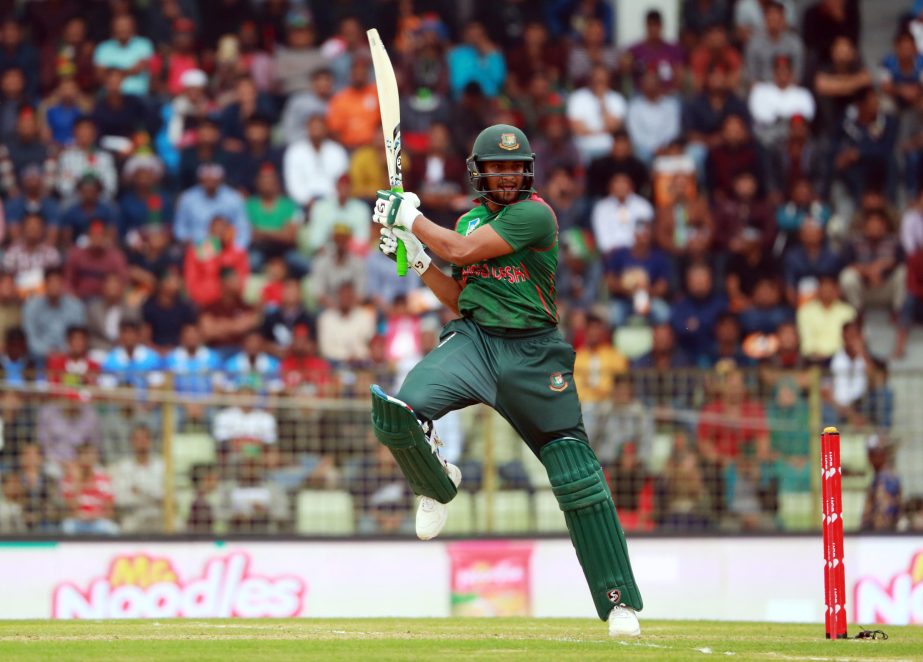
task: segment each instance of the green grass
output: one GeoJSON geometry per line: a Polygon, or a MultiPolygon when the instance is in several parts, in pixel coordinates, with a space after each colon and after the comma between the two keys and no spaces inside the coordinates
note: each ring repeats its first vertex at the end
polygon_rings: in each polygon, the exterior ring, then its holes
{"type": "Polygon", "coordinates": [[[735,662],[751,660],[923,660],[923,627],[883,627],[891,637],[886,641],[825,641],[822,625],[747,623],[642,621],[643,637],[639,640],[619,641],[608,638],[604,623],[590,620],[544,619],[342,619],[108,621],[0,621],[0,661],[110,661],[185,660],[203,662],[310,660],[426,661],[437,662],[452,660],[552,660],[556,662],[599,660],[686,660],[729,659],[735,662]]]}

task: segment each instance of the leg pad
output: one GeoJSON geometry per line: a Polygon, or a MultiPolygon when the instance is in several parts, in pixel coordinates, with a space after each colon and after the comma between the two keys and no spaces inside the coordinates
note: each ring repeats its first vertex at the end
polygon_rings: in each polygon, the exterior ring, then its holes
{"type": "Polygon", "coordinates": [[[447,475],[443,464],[428,441],[421,425],[410,407],[399,400],[384,393],[376,384],[371,387],[372,399],[372,422],[373,430],[378,440],[389,449],[410,485],[415,494],[430,497],[442,503],[449,503],[457,493],[457,488],[447,475]]]}
{"type": "Polygon", "coordinates": [[[614,604],[624,604],[638,611],[644,606],[632,572],[625,539],[610,492],[595,454],[586,442],[563,437],[547,444],[541,449],[541,458],[547,470],[553,490],[563,514],[600,618],[605,621],[614,604]]]}

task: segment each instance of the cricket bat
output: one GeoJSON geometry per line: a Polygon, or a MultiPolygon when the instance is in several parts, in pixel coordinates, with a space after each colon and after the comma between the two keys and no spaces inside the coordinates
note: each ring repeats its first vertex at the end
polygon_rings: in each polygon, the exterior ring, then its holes
{"type": "MultiPolygon", "coordinates": [[[[392,64],[377,30],[373,28],[367,31],[377,88],[390,188],[394,193],[403,193],[403,186],[401,163],[401,136],[398,89],[392,64]]],[[[402,242],[398,242],[396,255],[398,276],[406,276],[408,269],[406,248],[402,242]]]]}

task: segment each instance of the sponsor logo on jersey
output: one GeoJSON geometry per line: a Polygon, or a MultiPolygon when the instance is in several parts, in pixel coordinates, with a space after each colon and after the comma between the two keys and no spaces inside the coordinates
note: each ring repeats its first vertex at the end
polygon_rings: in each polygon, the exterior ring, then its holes
{"type": "Polygon", "coordinates": [[[515,134],[511,133],[504,133],[500,135],[500,140],[498,144],[500,148],[509,151],[513,151],[519,149],[520,146],[515,134]]]}
{"type": "Polygon", "coordinates": [[[607,592],[607,597],[609,601],[616,605],[620,604],[621,600],[621,594],[620,590],[616,589],[612,589],[607,592]]]}
{"type": "Polygon", "coordinates": [[[553,391],[560,392],[566,389],[569,384],[565,379],[561,372],[556,372],[551,374],[549,388],[553,391]]]}

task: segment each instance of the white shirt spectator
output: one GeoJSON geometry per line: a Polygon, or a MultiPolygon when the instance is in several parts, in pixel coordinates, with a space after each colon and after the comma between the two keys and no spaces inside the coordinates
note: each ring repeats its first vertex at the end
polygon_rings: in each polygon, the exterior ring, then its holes
{"type": "Polygon", "coordinates": [[[770,125],[782,121],[787,121],[798,114],[810,122],[813,118],[815,113],[815,103],[810,91],[803,87],[792,85],[782,89],[772,82],[763,82],[754,84],[751,90],[749,98],[749,109],[754,121],[758,124],[770,125]]]}
{"type": "Polygon", "coordinates": [[[369,355],[369,344],[375,333],[375,316],[367,309],[355,307],[344,313],[336,308],[328,308],[318,318],[318,332],[319,352],[323,358],[332,361],[346,361],[367,359],[369,355]]]}
{"type": "Polygon", "coordinates": [[[114,198],[118,187],[118,175],[113,156],[105,150],[95,149],[89,152],[76,147],[68,147],[63,150],[58,158],[58,168],[56,180],[57,190],[63,200],[75,201],[75,192],[77,181],[85,174],[92,172],[98,176],[103,186],[103,196],[110,200],[114,198]]]}
{"type": "Polygon", "coordinates": [[[582,159],[587,162],[594,158],[608,153],[611,149],[612,139],[610,132],[606,131],[602,109],[603,105],[608,114],[623,120],[627,111],[627,105],[623,96],[617,92],[610,90],[604,94],[602,101],[588,88],[580,88],[572,93],[567,102],[567,116],[569,120],[581,122],[591,133],[587,135],[574,136],[574,141],[582,159]]]}
{"type": "Polygon", "coordinates": [[[617,248],[632,247],[634,241],[635,227],[638,220],[653,221],[654,211],[652,206],[644,197],[632,192],[623,202],[612,195],[598,201],[594,206],[592,213],[592,225],[597,247],[602,254],[606,254],[617,248]]]}
{"type": "Polygon", "coordinates": [[[636,95],[628,104],[626,127],[638,158],[649,163],[656,151],[678,137],[681,130],[681,105],[675,96],[660,96],[656,101],[641,95],[636,95]]]}
{"type": "Polygon", "coordinates": [[[901,225],[901,243],[905,253],[911,255],[923,249],[923,211],[915,207],[910,207],[904,214],[901,225]]]}
{"type": "Polygon", "coordinates": [[[117,510],[120,514],[121,531],[127,532],[149,532],[163,530],[164,463],[162,458],[152,454],[145,464],[140,464],[135,457],[124,457],[109,468],[117,510]]]}
{"type": "Polygon", "coordinates": [[[224,443],[231,441],[244,439],[255,440],[267,445],[277,443],[277,423],[275,417],[267,411],[258,409],[246,409],[236,406],[221,410],[215,416],[213,423],[213,435],[217,441],[224,443]]]}
{"type": "Polygon", "coordinates": [[[868,385],[867,366],[864,358],[860,355],[851,359],[843,348],[833,356],[830,366],[832,381],[833,399],[839,406],[847,406],[857,401],[867,393],[868,385]]]}
{"type": "Polygon", "coordinates": [[[290,198],[300,205],[306,205],[316,198],[324,198],[334,196],[336,191],[336,183],[340,176],[347,172],[349,164],[348,154],[340,144],[332,140],[324,140],[318,148],[308,140],[304,139],[289,145],[284,154],[283,166],[285,189],[290,198]]]}

